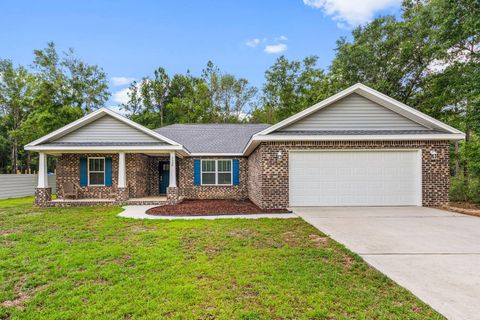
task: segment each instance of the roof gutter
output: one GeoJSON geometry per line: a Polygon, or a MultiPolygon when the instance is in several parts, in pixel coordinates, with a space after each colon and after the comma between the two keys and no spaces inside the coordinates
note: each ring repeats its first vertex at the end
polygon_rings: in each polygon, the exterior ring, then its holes
{"type": "Polygon", "coordinates": [[[261,142],[278,141],[433,141],[444,140],[453,141],[457,141],[465,139],[465,133],[446,133],[444,134],[407,134],[385,135],[254,135],[250,140],[242,153],[247,157],[261,142]]]}

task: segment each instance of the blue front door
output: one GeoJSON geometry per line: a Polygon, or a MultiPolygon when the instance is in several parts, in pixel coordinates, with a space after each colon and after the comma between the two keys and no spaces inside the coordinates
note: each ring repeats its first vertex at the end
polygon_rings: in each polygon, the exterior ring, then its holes
{"type": "Polygon", "coordinates": [[[166,194],[167,192],[167,188],[169,185],[169,163],[167,160],[166,162],[162,161],[160,162],[159,163],[159,194],[166,194]]]}

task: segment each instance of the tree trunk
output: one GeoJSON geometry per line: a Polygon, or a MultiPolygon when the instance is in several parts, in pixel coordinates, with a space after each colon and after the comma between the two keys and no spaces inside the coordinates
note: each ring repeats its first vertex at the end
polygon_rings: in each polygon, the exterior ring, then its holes
{"type": "MultiPolygon", "coordinates": [[[[464,184],[465,188],[468,188],[469,183],[469,172],[468,157],[466,154],[465,157],[463,169],[463,176],[464,184]]],[[[467,127],[465,131],[465,145],[467,149],[470,139],[470,128],[467,127]]]]}
{"type": "Polygon", "coordinates": [[[31,172],[31,153],[28,151],[26,151],[27,155],[26,163],[27,169],[27,173],[30,174],[31,172]]]}
{"type": "Polygon", "coordinates": [[[13,139],[12,150],[12,173],[16,174],[18,169],[18,162],[17,155],[18,157],[17,150],[17,139],[15,138],[13,139]]]}
{"type": "Polygon", "coordinates": [[[454,147],[455,165],[455,171],[454,176],[456,176],[456,177],[460,175],[460,164],[459,147],[459,142],[457,141],[455,141],[454,147]]]}
{"type": "Polygon", "coordinates": [[[164,110],[163,106],[160,106],[160,127],[163,127],[164,110]]]}

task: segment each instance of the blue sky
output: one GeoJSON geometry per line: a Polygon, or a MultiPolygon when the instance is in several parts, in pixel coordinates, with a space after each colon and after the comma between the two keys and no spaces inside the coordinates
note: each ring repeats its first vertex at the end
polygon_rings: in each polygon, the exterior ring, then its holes
{"type": "Polygon", "coordinates": [[[16,64],[28,65],[32,62],[34,49],[45,47],[47,41],[54,41],[60,50],[73,47],[78,56],[89,63],[101,66],[108,74],[112,96],[106,106],[115,106],[124,99],[128,81],[152,74],[155,68],[162,66],[171,74],[184,72],[188,69],[198,75],[210,59],[224,71],[246,78],[254,85],[262,86],[265,71],[281,53],[290,59],[300,59],[309,55],[318,55],[320,67],[327,68],[334,55],[335,42],[342,36],[349,36],[352,26],[367,22],[379,14],[399,14],[400,0],[291,0],[155,1],[101,1],[38,1],[4,0],[1,5],[0,34],[0,58],[12,59],[16,64]]]}

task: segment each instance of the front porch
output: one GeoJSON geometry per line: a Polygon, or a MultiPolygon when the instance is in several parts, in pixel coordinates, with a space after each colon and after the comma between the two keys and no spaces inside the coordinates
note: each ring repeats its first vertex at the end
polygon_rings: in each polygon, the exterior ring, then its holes
{"type": "Polygon", "coordinates": [[[35,202],[39,206],[67,206],[120,205],[124,204],[137,205],[151,205],[174,204],[179,201],[177,182],[177,154],[173,152],[153,152],[146,153],[134,152],[102,153],[96,150],[95,152],[51,154],[57,157],[57,198],[52,201],[51,190],[46,179],[47,165],[47,153],[40,152],[38,183],[35,202]]]}

